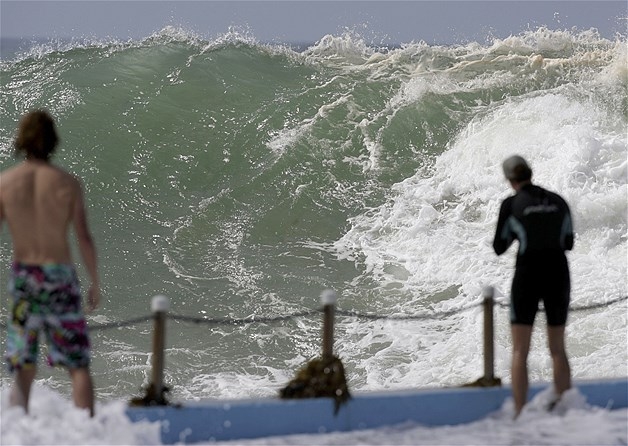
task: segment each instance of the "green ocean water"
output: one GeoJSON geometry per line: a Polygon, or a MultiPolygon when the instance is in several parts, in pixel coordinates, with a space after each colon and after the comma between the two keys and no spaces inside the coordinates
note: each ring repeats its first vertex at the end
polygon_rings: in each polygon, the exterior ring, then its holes
{"type": "MultiPolygon", "coordinates": [[[[626,40],[608,41],[590,32],[574,33],[541,29],[488,44],[441,46],[413,43],[390,49],[369,47],[356,35],[326,36],[301,52],[232,34],[207,42],[172,28],[164,31],[138,42],[45,43],[0,64],[0,168],[13,166],[12,139],[20,114],[41,106],[55,114],[62,141],[55,161],[83,179],[91,225],[98,247],[103,289],[102,306],[89,320],[94,326],[149,314],[152,295],[168,295],[173,313],[206,318],[270,317],[319,308],[319,294],[328,287],[338,291],[340,308],[386,315],[407,315],[461,309],[460,314],[419,322],[339,320],[336,347],[347,366],[352,387],[359,389],[458,384],[476,379],[481,370],[481,310],[461,311],[479,301],[482,285],[494,284],[506,300],[513,258],[496,258],[489,248],[499,203],[509,192],[500,175],[500,160],[515,151],[531,159],[539,182],[567,196],[576,217],[577,249],[570,258],[574,275],[574,301],[585,304],[626,295],[626,127],[628,120],[626,40]]],[[[300,365],[320,352],[320,322],[317,316],[270,324],[219,326],[171,322],[168,327],[166,379],[177,398],[274,395],[300,365]]],[[[150,377],[151,325],[93,331],[95,381],[100,398],[123,398],[137,393],[150,377]]],[[[575,376],[626,375],[626,351],[617,352],[616,345],[626,345],[626,302],[595,313],[574,316],[574,359],[575,376]],[[605,363],[601,371],[590,364],[605,363]]],[[[506,311],[498,314],[498,369],[501,376],[508,375],[508,327],[506,311]]],[[[70,392],[63,373],[41,369],[44,385],[70,392]]],[[[4,227],[0,247],[2,291],[10,259],[10,239],[4,227]]],[[[538,354],[538,378],[552,373],[538,354]]],[[[3,292],[2,315],[8,314],[8,296],[3,292]]]]}

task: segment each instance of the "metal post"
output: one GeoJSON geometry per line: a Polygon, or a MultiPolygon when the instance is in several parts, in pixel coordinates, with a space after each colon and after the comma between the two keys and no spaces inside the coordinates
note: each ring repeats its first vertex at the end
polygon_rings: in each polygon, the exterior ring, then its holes
{"type": "Polygon", "coordinates": [[[337,299],[335,291],[328,288],[321,293],[321,302],[323,305],[324,318],[323,325],[323,359],[328,359],[333,357],[334,325],[335,306],[337,299]]]}
{"type": "Polygon", "coordinates": [[[484,306],[484,380],[494,380],[494,321],[493,317],[494,295],[494,289],[490,285],[484,288],[482,293],[484,298],[483,304],[484,306]]]}
{"type": "Polygon", "coordinates": [[[152,388],[155,398],[161,401],[163,397],[164,384],[163,386],[164,366],[165,328],[166,314],[169,309],[169,301],[167,297],[162,295],[157,295],[152,298],[151,309],[154,314],[153,349],[152,360],[152,388]]]}

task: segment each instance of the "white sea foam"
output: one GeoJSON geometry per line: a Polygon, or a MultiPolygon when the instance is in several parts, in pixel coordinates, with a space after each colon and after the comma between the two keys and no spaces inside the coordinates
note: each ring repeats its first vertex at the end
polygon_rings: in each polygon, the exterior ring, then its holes
{"type": "Polygon", "coordinates": [[[160,444],[160,426],[156,423],[141,422],[132,424],[124,412],[127,402],[119,401],[97,404],[95,418],[90,418],[87,411],[76,409],[70,401],[47,387],[35,383],[28,416],[21,408],[8,406],[9,390],[3,386],[1,397],[0,443],[4,445],[147,445],[160,444]]]}

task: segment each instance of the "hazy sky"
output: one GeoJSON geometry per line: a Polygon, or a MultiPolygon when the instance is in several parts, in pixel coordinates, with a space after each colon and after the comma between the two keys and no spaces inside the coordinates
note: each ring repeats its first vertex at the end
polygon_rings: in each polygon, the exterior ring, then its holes
{"type": "Polygon", "coordinates": [[[0,36],[28,38],[40,37],[55,38],[112,37],[122,39],[146,37],[168,25],[173,25],[195,33],[205,38],[211,38],[224,33],[232,26],[249,29],[252,36],[260,41],[285,42],[315,42],[327,34],[341,34],[346,28],[355,30],[370,43],[404,43],[423,40],[429,43],[450,43],[471,40],[483,41],[489,34],[501,38],[544,25],[554,29],[598,29],[603,37],[613,38],[617,32],[626,35],[627,1],[582,1],[471,1],[394,1],[390,0],[368,1],[324,1],[320,0],[298,1],[102,1],[94,0],[72,1],[58,1],[0,0],[0,36]]]}

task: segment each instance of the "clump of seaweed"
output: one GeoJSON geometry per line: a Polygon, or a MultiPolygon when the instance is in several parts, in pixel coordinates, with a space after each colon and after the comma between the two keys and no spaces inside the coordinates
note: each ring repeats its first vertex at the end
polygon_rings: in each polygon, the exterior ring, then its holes
{"type": "Polygon", "coordinates": [[[496,387],[501,386],[501,379],[496,377],[482,377],[473,382],[462,385],[461,387],[496,387]]]}
{"type": "MultiPolygon", "coordinates": [[[[144,390],[146,394],[142,397],[135,397],[130,400],[129,405],[133,407],[165,406],[172,405],[167,399],[165,394],[171,390],[167,387],[162,387],[161,391],[157,391],[155,385],[151,383],[144,390]]],[[[176,403],[174,406],[178,406],[176,403]]]]}
{"type": "Polygon", "coordinates": [[[335,356],[312,359],[311,361],[298,371],[296,377],[289,382],[284,388],[280,390],[280,397],[286,399],[308,398],[329,397],[334,399],[335,403],[335,414],[337,414],[340,406],[350,398],[350,394],[347,386],[344,367],[339,358],[335,356]]]}

